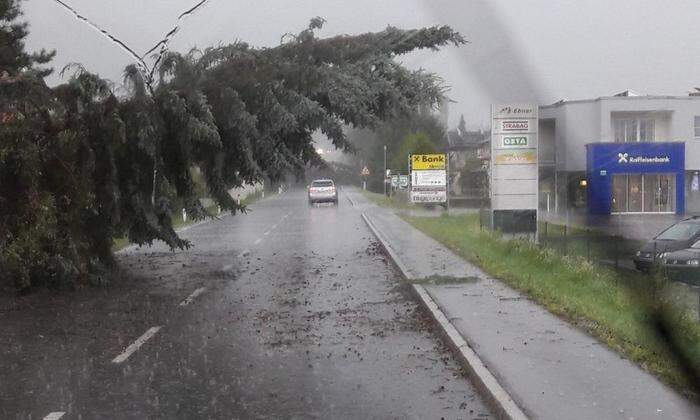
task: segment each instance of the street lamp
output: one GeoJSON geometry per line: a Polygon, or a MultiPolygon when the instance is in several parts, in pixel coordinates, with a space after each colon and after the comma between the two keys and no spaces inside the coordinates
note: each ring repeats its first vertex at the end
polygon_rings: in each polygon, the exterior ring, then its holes
{"type": "Polygon", "coordinates": [[[384,177],[383,183],[384,187],[384,194],[386,197],[387,193],[387,184],[386,180],[387,168],[387,146],[385,145],[383,146],[384,158],[384,173],[383,171],[384,177]]]}

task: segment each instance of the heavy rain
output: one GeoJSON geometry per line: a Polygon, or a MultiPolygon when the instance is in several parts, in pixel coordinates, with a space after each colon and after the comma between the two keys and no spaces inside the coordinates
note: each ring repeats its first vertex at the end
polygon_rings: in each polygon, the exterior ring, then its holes
{"type": "Polygon", "coordinates": [[[696,2],[495,0],[271,1],[252,3],[217,0],[0,0],[0,419],[700,419],[700,89],[696,2]]]}

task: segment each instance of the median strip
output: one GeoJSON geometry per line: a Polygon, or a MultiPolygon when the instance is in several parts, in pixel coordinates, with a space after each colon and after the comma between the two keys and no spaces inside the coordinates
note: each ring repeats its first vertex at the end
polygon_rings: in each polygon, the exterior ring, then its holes
{"type": "Polygon", "coordinates": [[[146,342],[156,334],[161,328],[161,326],[156,326],[150,328],[142,335],[131,344],[120,354],[113,359],[112,363],[116,364],[120,364],[124,362],[146,342]]]}

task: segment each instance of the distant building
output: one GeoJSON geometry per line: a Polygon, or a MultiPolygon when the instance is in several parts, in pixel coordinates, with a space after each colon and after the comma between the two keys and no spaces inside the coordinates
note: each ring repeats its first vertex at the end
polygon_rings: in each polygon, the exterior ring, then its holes
{"type": "Polygon", "coordinates": [[[540,209],[547,211],[577,211],[597,214],[700,213],[700,96],[693,94],[686,96],[659,96],[641,95],[632,91],[626,91],[616,95],[587,100],[564,100],[539,108],[540,209]]]}
{"type": "Polygon", "coordinates": [[[461,129],[451,130],[447,132],[450,173],[450,200],[454,203],[461,201],[468,205],[477,206],[486,205],[488,200],[488,165],[490,158],[490,131],[469,131],[463,128],[461,129]]]}

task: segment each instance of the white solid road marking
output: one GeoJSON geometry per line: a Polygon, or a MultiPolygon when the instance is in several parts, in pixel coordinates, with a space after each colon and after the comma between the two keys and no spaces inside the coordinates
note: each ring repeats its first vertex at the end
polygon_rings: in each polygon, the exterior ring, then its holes
{"type": "Polygon", "coordinates": [[[200,287],[194,291],[185,299],[178,305],[181,306],[185,306],[189,304],[198,296],[203,293],[206,289],[205,287],[200,287]]]}
{"type": "Polygon", "coordinates": [[[146,332],[130,345],[120,354],[113,359],[111,363],[119,364],[125,361],[147,341],[155,335],[161,328],[160,326],[155,326],[146,331],[146,332]]]}
{"type": "Polygon", "coordinates": [[[57,420],[64,416],[65,414],[65,412],[51,412],[42,419],[45,420],[57,420]]]}
{"type": "Polygon", "coordinates": [[[254,245],[256,245],[260,243],[261,241],[260,237],[259,240],[258,238],[255,242],[254,240],[254,245]]]}

